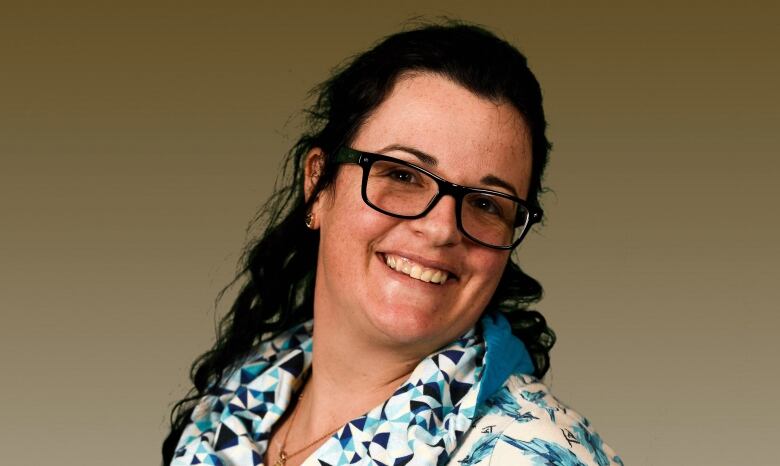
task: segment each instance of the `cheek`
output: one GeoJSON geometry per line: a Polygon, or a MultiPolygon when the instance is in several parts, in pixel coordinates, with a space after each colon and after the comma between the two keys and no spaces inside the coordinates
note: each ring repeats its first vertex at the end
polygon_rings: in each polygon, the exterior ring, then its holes
{"type": "Polygon", "coordinates": [[[321,246],[326,248],[329,253],[338,255],[338,260],[351,262],[372,249],[372,245],[379,240],[396,224],[397,220],[374,210],[362,200],[359,185],[353,185],[350,180],[339,179],[334,191],[330,193],[331,197],[323,204],[324,208],[321,212],[321,246]]]}
{"type": "Polygon", "coordinates": [[[481,300],[486,304],[493,295],[507,264],[509,258],[509,254],[501,251],[484,251],[484,250],[475,255],[474,260],[472,264],[473,270],[476,270],[479,277],[474,284],[477,289],[475,293],[479,295],[481,300]]]}

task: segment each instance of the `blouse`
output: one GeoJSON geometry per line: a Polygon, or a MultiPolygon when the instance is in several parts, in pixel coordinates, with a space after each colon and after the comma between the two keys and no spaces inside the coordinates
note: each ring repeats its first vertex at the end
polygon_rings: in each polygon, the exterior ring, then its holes
{"type": "MultiPolygon", "coordinates": [[[[623,465],[621,459],[604,443],[587,420],[557,400],[543,383],[531,375],[533,366],[525,347],[511,332],[508,322],[500,313],[487,313],[477,325],[456,341],[423,359],[403,384],[386,400],[366,413],[344,424],[304,461],[305,466],[347,465],[549,465],[623,465]]],[[[260,344],[256,351],[237,365],[221,385],[200,400],[178,443],[171,465],[261,466],[274,425],[285,413],[311,365],[313,321],[308,321],[260,344]]]]}

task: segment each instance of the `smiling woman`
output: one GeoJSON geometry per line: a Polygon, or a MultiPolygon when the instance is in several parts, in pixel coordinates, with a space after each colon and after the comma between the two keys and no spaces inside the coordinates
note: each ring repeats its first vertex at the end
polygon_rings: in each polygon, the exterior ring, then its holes
{"type": "MultiPolygon", "coordinates": [[[[370,114],[351,143],[352,147],[398,157],[375,160],[367,171],[353,165],[342,166],[333,188],[320,194],[310,208],[315,227],[320,229],[320,247],[314,301],[314,322],[324,321],[335,333],[315,342],[315,355],[320,343],[339,342],[338,335],[349,335],[352,345],[365,346],[365,351],[379,350],[372,360],[384,360],[386,355],[409,354],[411,358],[425,356],[458,337],[474,325],[492,297],[509,257],[509,250],[487,247],[470,239],[457,228],[465,217],[473,235],[501,246],[512,245],[513,229],[483,207],[475,221],[474,207],[453,196],[442,196],[434,179],[419,170],[401,171],[404,162],[417,161],[461,186],[479,187],[482,202],[501,198],[515,210],[505,213],[512,226],[522,200],[508,197],[512,193],[527,193],[531,162],[530,137],[520,114],[508,103],[495,103],[476,95],[450,79],[435,73],[421,73],[400,77],[386,99],[370,114]],[[420,279],[423,273],[449,277],[438,287],[420,279]],[[505,234],[487,235],[482,231],[494,228],[498,222],[504,225],[505,234]],[[502,186],[486,185],[482,180],[499,179],[496,173],[503,176],[502,186]],[[407,214],[413,218],[402,219],[377,210],[378,205],[393,214],[407,214]],[[401,265],[401,273],[387,265],[388,260],[401,265]],[[368,203],[361,197],[361,185],[368,203]],[[503,189],[493,193],[486,188],[503,189]]],[[[307,189],[311,192],[324,152],[314,147],[307,156],[307,189]]]]}
{"type": "Polygon", "coordinates": [[[427,27],[394,35],[360,56],[320,87],[310,132],[299,139],[287,160],[293,176],[266,205],[267,228],[246,255],[242,291],[221,325],[218,340],[193,366],[193,391],[174,408],[171,432],[163,446],[164,464],[280,465],[393,464],[623,464],[585,419],[559,402],[539,379],[547,372],[554,335],[540,314],[526,307],[541,297],[541,287],[509,257],[542,214],[538,199],[549,147],[539,85],[518,50],[481,28],[455,24],[427,27]]]}

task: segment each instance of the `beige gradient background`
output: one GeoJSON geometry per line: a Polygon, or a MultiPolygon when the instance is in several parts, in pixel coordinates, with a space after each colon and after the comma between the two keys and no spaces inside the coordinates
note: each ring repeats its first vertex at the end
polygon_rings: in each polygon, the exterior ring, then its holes
{"type": "Polygon", "coordinates": [[[0,463],[10,465],[157,465],[170,405],[188,389],[187,366],[212,343],[216,294],[232,278],[250,220],[270,191],[281,156],[297,135],[307,90],[327,77],[332,67],[418,15],[448,15],[484,24],[523,49],[542,84],[554,145],[546,183],[555,191],[546,196],[547,225],[529,237],[519,253],[525,269],[545,285],[546,297],[538,306],[559,335],[548,380],[557,396],[587,416],[629,465],[777,465],[779,287],[779,63],[778,2],[744,3],[711,1],[694,2],[514,2],[327,2],[328,6],[297,2],[4,2],[0,8],[0,364],[0,463]]]}

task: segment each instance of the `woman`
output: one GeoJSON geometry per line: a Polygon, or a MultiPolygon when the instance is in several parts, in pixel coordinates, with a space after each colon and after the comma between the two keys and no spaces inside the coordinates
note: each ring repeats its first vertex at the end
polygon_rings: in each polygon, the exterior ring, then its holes
{"type": "Polygon", "coordinates": [[[356,59],[319,88],[319,98],[311,111],[313,132],[302,136],[291,152],[288,165],[293,175],[289,185],[277,191],[266,209],[268,228],[246,255],[245,285],[222,325],[216,345],[193,365],[194,393],[176,406],[172,430],[163,446],[164,464],[276,465],[365,464],[623,464],[581,417],[558,402],[538,379],[547,372],[554,335],[540,314],[525,307],[541,297],[541,286],[510,259],[510,253],[542,215],[538,199],[549,147],[539,85],[519,51],[482,29],[463,25],[430,26],[392,36],[356,59]]]}

